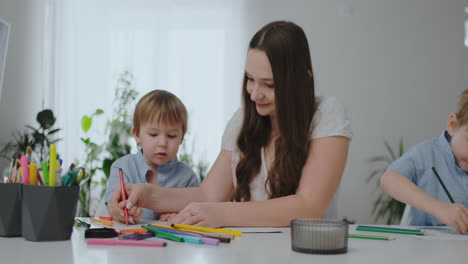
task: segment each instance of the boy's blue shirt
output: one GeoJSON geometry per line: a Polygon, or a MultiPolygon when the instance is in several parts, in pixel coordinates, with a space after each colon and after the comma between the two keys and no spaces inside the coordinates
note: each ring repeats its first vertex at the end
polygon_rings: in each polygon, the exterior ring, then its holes
{"type": "MultiPolygon", "coordinates": [[[[447,195],[438,181],[431,167],[435,167],[455,202],[468,207],[468,174],[460,168],[457,164],[450,145],[451,136],[445,130],[439,137],[425,141],[413,147],[400,158],[394,162],[389,166],[388,170],[393,170],[405,176],[425,192],[438,200],[449,203],[451,203],[447,195]]],[[[420,226],[435,225],[444,225],[433,216],[411,206],[408,217],[408,224],[420,226]]]]}
{"type": "MultiPolygon", "coordinates": [[[[127,155],[116,160],[112,165],[109,179],[107,185],[106,193],[104,199],[106,203],[112,199],[112,194],[116,188],[120,186],[119,168],[123,168],[125,183],[132,184],[147,183],[146,173],[152,169],[145,161],[142,152],[138,150],[138,153],[127,155]]],[[[158,172],[156,185],[164,187],[173,188],[195,187],[199,186],[199,182],[198,177],[195,173],[189,166],[182,162],[181,162],[175,157],[174,159],[167,163],[158,167],[158,172]]],[[[158,213],[147,209],[143,209],[144,213],[142,218],[151,219],[158,213]]]]}

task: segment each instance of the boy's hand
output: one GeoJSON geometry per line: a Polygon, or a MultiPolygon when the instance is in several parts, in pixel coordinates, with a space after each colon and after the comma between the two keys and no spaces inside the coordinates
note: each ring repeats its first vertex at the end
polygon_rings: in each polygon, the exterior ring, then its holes
{"type": "MultiPolygon", "coordinates": [[[[107,208],[108,208],[109,216],[113,217],[116,220],[125,223],[125,214],[124,209],[127,205],[127,201],[121,201],[121,192],[120,187],[117,187],[113,193],[112,198],[108,203],[107,208]]],[[[130,224],[135,224],[143,215],[143,211],[141,207],[136,205],[128,209],[128,220],[130,224]]],[[[131,188],[130,185],[126,185],[126,190],[128,194],[131,188]]]]}
{"type": "Polygon", "coordinates": [[[461,204],[457,204],[447,203],[442,202],[438,207],[434,215],[438,220],[444,224],[454,227],[460,233],[464,233],[468,232],[468,209],[461,204]]]}

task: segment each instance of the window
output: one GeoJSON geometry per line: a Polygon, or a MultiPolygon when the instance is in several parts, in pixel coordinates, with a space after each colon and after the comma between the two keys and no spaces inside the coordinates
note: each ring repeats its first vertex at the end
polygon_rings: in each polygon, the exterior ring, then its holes
{"type": "Polygon", "coordinates": [[[79,138],[85,136],[80,127],[81,116],[93,113],[96,108],[103,108],[107,117],[97,117],[92,130],[87,134],[95,141],[104,142],[105,119],[111,119],[113,92],[118,74],[126,70],[132,73],[136,80],[134,84],[141,96],[154,89],[164,89],[172,92],[182,99],[189,112],[189,132],[185,140],[190,150],[193,145],[195,160],[203,159],[212,164],[220,150],[222,133],[225,125],[232,114],[240,104],[240,88],[247,41],[241,37],[243,30],[241,14],[242,1],[222,1],[204,0],[193,3],[186,1],[103,1],[86,0],[82,1],[58,1],[52,6],[55,23],[51,23],[54,32],[50,47],[55,47],[47,66],[53,77],[49,85],[49,91],[44,99],[46,105],[53,107],[58,117],[58,126],[64,128],[62,133],[63,141],[59,144],[58,149],[66,163],[84,159],[84,147],[79,138]]]}

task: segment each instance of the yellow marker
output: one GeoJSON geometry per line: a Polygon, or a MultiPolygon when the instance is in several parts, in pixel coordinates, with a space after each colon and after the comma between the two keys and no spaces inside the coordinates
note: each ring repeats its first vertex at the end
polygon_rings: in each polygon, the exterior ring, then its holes
{"type": "Polygon", "coordinates": [[[81,169],[78,174],[77,178],[77,182],[80,182],[83,176],[84,172],[84,171],[85,170],[81,169]]]}
{"type": "Polygon", "coordinates": [[[103,220],[95,218],[94,218],[89,219],[93,222],[101,224],[105,226],[109,226],[110,227],[114,226],[114,223],[111,221],[103,220]]]}
{"type": "Polygon", "coordinates": [[[56,145],[51,143],[50,148],[49,167],[49,186],[55,186],[56,184],[56,166],[57,162],[56,151],[56,145]]]}
{"type": "Polygon", "coordinates": [[[183,229],[190,230],[199,231],[203,232],[214,233],[231,234],[237,236],[241,236],[243,232],[239,231],[225,229],[221,229],[209,228],[194,226],[187,225],[173,224],[172,227],[179,229],[183,229]]]}
{"type": "Polygon", "coordinates": [[[38,172],[37,167],[35,163],[30,163],[29,168],[29,183],[32,185],[37,185],[38,183],[38,172]]]}

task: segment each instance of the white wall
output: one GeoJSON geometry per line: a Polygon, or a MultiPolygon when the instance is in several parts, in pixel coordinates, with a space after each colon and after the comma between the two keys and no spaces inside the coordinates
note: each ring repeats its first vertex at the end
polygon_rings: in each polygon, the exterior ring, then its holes
{"type": "Polygon", "coordinates": [[[351,119],[354,132],[349,159],[341,187],[339,203],[339,215],[356,220],[360,223],[370,223],[374,221],[371,215],[372,201],[376,198],[374,183],[367,185],[365,181],[370,171],[366,160],[371,156],[385,154],[383,139],[387,139],[396,146],[401,135],[407,147],[427,139],[438,136],[446,126],[446,121],[449,113],[455,110],[457,96],[464,88],[468,88],[468,47],[464,47],[464,19],[468,19],[468,15],[464,14],[464,7],[468,5],[468,0],[391,0],[308,1],[304,0],[282,1],[262,0],[248,3],[247,8],[251,20],[247,21],[248,31],[252,34],[267,22],[283,19],[292,21],[302,26],[308,36],[317,87],[321,94],[336,96],[345,104],[351,119]]]}
{"type": "MultiPolygon", "coordinates": [[[[343,0],[301,1],[258,0],[245,2],[248,20],[244,22],[247,32],[247,39],[264,24],[273,20],[285,19],[294,21],[303,27],[309,39],[317,87],[321,94],[337,96],[348,109],[355,135],[352,141],[350,155],[341,188],[339,207],[339,214],[363,223],[372,223],[370,208],[375,195],[372,185],[365,184],[369,169],[365,161],[369,157],[384,153],[383,138],[395,144],[400,136],[404,137],[407,147],[428,138],[438,136],[445,127],[447,115],[454,110],[457,96],[461,90],[468,87],[468,48],[463,46],[464,21],[467,17],[463,10],[468,4],[468,0],[343,0]]],[[[41,6],[44,1],[24,0],[1,0],[0,5],[0,17],[12,24],[2,97],[0,103],[0,143],[6,140],[14,130],[22,128],[24,123],[35,124],[35,114],[41,107],[40,97],[42,86],[41,67],[43,24],[44,12],[41,6]]]]}
{"type": "MultiPolygon", "coordinates": [[[[36,127],[35,115],[41,108],[41,93],[43,80],[41,73],[43,33],[43,21],[44,15],[42,6],[44,1],[40,0],[2,0],[0,3],[0,17],[10,23],[11,27],[5,71],[2,95],[0,101],[0,148],[7,141],[9,141],[12,133],[18,130],[23,130],[25,124],[29,124],[36,127]]],[[[4,167],[5,163],[0,163],[0,168],[4,167]]]]}

